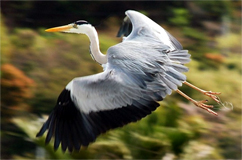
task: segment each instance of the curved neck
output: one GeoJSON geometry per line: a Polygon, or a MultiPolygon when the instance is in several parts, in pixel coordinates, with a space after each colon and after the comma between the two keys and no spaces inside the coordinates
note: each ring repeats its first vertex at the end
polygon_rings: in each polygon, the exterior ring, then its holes
{"type": "Polygon", "coordinates": [[[107,56],[101,53],[99,46],[99,44],[98,35],[96,30],[93,26],[89,26],[91,27],[87,27],[89,28],[87,29],[85,34],[89,37],[90,41],[90,51],[93,59],[99,63],[99,64],[103,64],[107,63],[107,56]]]}

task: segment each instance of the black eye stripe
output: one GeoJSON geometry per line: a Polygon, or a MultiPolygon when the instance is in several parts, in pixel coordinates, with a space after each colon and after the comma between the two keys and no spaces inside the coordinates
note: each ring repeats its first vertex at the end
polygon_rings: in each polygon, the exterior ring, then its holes
{"type": "Polygon", "coordinates": [[[77,21],[73,24],[79,25],[86,24],[90,24],[86,21],[82,20],[79,20],[77,21]]]}

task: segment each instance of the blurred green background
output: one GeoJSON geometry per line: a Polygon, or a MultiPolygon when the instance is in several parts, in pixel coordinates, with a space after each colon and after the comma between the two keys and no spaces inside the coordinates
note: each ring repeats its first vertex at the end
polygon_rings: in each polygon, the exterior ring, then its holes
{"type": "MultiPolygon", "coordinates": [[[[137,159],[160,159],[164,160],[181,159],[241,159],[241,154],[241,61],[241,1],[120,1],[116,2],[106,1],[1,1],[1,159],[8,159],[137,159]],[[75,77],[88,75],[101,72],[103,68],[92,60],[89,54],[89,39],[83,35],[78,35],[55,33],[47,33],[43,31],[48,28],[71,23],[81,19],[86,20],[95,26],[99,34],[100,46],[103,53],[112,45],[121,42],[120,38],[115,37],[127,9],[133,9],[142,12],[161,25],[179,40],[185,49],[189,49],[192,60],[187,66],[191,69],[186,73],[188,81],[206,90],[222,92],[220,98],[224,104],[220,105],[212,103],[220,116],[216,117],[196,107],[174,92],[172,95],[166,97],[164,101],[160,102],[161,106],[152,114],[136,123],[132,123],[124,127],[110,131],[102,135],[87,148],[82,148],[80,152],[70,153],[64,153],[60,150],[54,151],[52,143],[45,147],[44,138],[34,138],[44,121],[42,117],[46,118],[53,108],[59,94],[67,83],[75,77]]],[[[180,89],[195,99],[200,100],[207,98],[191,88],[184,86],[180,89]]]]}

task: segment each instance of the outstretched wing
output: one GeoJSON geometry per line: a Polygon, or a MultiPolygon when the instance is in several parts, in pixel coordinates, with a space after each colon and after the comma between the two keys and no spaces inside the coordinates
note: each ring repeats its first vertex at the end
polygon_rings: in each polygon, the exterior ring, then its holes
{"type": "MultiPolygon", "coordinates": [[[[135,45],[133,46],[137,46],[131,49],[137,53],[141,53],[142,55],[146,55],[145,60],[151,59],[150,60],[151,63],[160,64],[157,68],[159,73],[154,82],[158,82],[164,86],[165,90],[160,91],[160,95],[164,98],[167,94],[171,94],[172,90],[176,90],[177,86],[181,86],[182,82],[186,80],[186,76],[180,73],[184,72],[188,72],[188,68],[183,65],[190,61],[190,55],[187,50],[183,50],[182,46],[171,34],[149,18],[142,14],[136,11],[130,10],[125,12],[126,16],[120,29],[117,35],[119,37],[123,35],[128,36],[123,38],[123,43],[127,46],[123,50],[127,50],[128,46],[134,42],[140,42],[141,46],[135,45]],[[155,50],[148,50],[151,48],[155,50]]],[[[150,87],[148,87],[153,89],[157,87],[156,84],[154,88],[154,83],[149,83],[150,87]]],[[[142,62],[142,58],[138,58],[139,62],[142,62]]],[[[148,70],[149,68],[145,68],[148,70]]],[[[134,54],[136,56],[138,55],[134,54]]]]}
{"type": "Polygon", "coordinates": [[[128,16],[125,17],[117,35],[117,37],[121,37],[122,35],[127,36],[123,39],[124,41],[129,40],[134,40],[132,39],[143,41],[155,41],[159,40],[162,43],[170,47],[170,50],[182,50],[183,48],[182,46],[177,39],[173,37],[170,33],[149,18],[142,14],[136,11],[130,10],[129,10],[124,13],[128,16]]]}
{"type": "Polygon", "coordinates": [[[147,86],[146,82],[153,80],[150,72],[146,71],[141,68],[140,72],[131,74],[126,72],[119,67],[115,60],[111,60],[115,57],[111,54],[108,60],[112,62],[107,65],[105,72],[94,75],[85,77],[77,78],[70,82],[60,95],[55,108],[50,115],[48,119],[41,129],[37,136],[41,136],[48,129],[48,133],[46,139],[46,144],[50,141],[52,137],[55,137],[54,144],[54,148],[57,149],[61,142],[62,150],[64,151],[68,148],[70,152],[74,149],[79,150],[81,146],[88,146],[89,143],[94,141],[98,135],[105,132],[110,129],[123,126],[128,123],[137,121],[154,111],[159,105],[156,101],[163,99],[159,95],[151,94],[146,90],[147,86]]]}
{"type": "MultiPolygon", "coordinates": [[[[46,143],[48,143],[54,135],[55,138],[54,143],[54,148],[57,149],[61,143],[62,150],[64,151],[68,148],[69,151],[75,150],[79,150],[81,146],[88,146],[90,142],[95,141],[96,137],[110,129],[120,127],[128,123],[137,121],[149,114],[157,108],[159,104],[149,98],[147,99],[142,98],[135,100],[131,96],[139,97],[133,93],[124,91],[121,89],[116,90],[116,92],[103,86],[108,86],[111,81],[110,87],[114,87],[115,82],[111,80],[108,72],[106,77],[101,75],[101,79],[97,82],[90,82],[88,78],[92,81],[93,76],[82,79],[73,80],[73,85],[74,93],[65,88],[59,97],[55,108],[50,115],[48,119],[41,129],[37,136],[41,136],[48,128],[48,133],[46,139],[46,143]],[[99,102],[99,106],[95,106],[91,101],[99,102]],[[90,102],[90,110],[84,107],[90,102]],[[110,93],[119,94],[116,98],[110,93]],[[87,91],[88,93],[80,91],[76,94],[77,90],[87,91]],[[105,103],[109,109],[103,108],[105,103]],[[88,84],[88,85],[82,89],[83,84],[88,84]],[[86,96],[86,100],[81,98],[86,96]],[[111,109],[113,103],[115,107],[111,109]],[[116,103],[120,104],[119,107],[116,103]],[[131,97],[126,97],[130,95],[131,97]]],[[[98,79],[100,75],[96,75],[98,79]]]]}

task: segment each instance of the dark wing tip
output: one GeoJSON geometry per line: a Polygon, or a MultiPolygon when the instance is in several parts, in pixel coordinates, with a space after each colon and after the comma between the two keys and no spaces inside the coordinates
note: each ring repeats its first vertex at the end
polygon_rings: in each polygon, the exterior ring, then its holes
{"type": "Polygon", "coordinates": [[[38,137],[42,136],[49,127],[50,121],[52,118],[51,114],[48,119],[43,125],[40,130],[36,135],[36,137],[38,137]]]}
{"type": "Polygon", "coordinates": [[[42,126],[42,127],[38,133],[37,132],[36,137],[41,137],[43,135],[47,128],[45,129],[42,128],[45,126],[42,126]]]}
{"type": "Polygon", "coordinates": [[[92,130],[88,130],[88,126],[90,128],[89,124],[88,123],[84,118],[85,118],[72,101],[70,95],[70,91],[64,89],[60,95],[58,99],[57,103],[54,109],[51,113],[48,119],[43,125],[39,132],[37,133],[36,137],[40,137],[41,136],[47,131],[47,135],[45,141],[46,145],[47,144],[51,141],[52,137],[54,137],[54,149],[57,150],[61,143],[61,147],[64,152],[68,149],[71,153],[74,150],[80,150],[81,146],[88,146],[90,142],[92,142],[96,139],[97,135],[98,134],[92,134],[92,130]]]}
{"type": "Polygon", "coordinates": [[[119,30],[117,34],[117,37],[121,37],[122,35],[127,36],[131,33],[132,29],[132,27],[130,19],[126,16],[123,21],[122,25],[121,25],[119,30]]]}
{"type": "Polygon", "coordinates": [[[148,115],[160,105],[158,103],[152,100],[147,100],[141,99],[137,101],[133,101],[133,104],[121,108],[110,110],[94,112],[86,113],[81,112],[75,105],[72,101],[70,97],[70,91],[66,90],[63,90],[58,99],[57,105],[56,106],[50,115],[48,119],[39,132],[36,136],[39,137],[43,135],[45,131],[49,130],[48,131],[45,143],[49,143],[52,137],[54,137],[54,150],[57,150],[61,143],[61,148],[64,153],[67,149],[70,152],[79,151],[81,147],[87,147],[90,143],[95,141],[96,137],[102,133],[114,128],[121,127],[131,122],[135,122],[148,115]]]}

